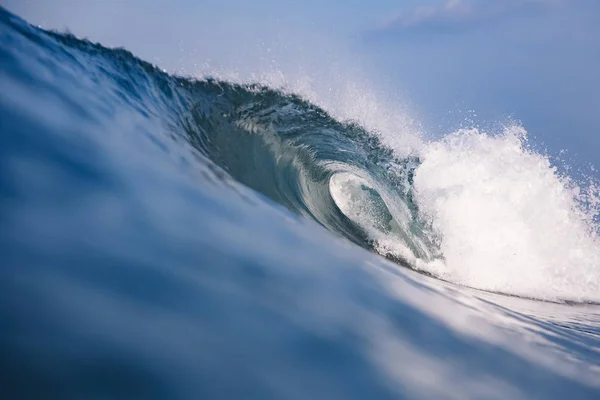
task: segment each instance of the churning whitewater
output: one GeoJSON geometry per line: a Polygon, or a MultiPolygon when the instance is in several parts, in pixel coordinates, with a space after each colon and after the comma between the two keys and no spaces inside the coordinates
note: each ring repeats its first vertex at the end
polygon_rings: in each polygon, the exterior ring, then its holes
{"type": "Polygon", "coordinates": [[[544,399],[568,394],[593,399],[600,388],[600,313],[600,240],[598,233],[599,196],[595,181],[577,182],[558,170],[549,157],[532,150],[523,127],[511,123],[495,133],[466,128],[434,141],[401,126],[379,127],[374,116],[347,115],[315,94],[261,83],[239,83],[213,78],[193,79],[170,75],[120,49],[109,49],[74,36],[41,30],[0,8],[0,166],[0,251],[2,258],[0,315],[8,326],[0,333],[3,371],[8,371],[12,389],[25,396],[49,392],[63,398],[94,395],[142,397],[201,397],[316,398],[521,398],[533,393],[544,399]],[[434,373],[439,386],[431,386],[425,376],[434,373]],[[240,386],[226,384],[232,375],[240,386]]]}

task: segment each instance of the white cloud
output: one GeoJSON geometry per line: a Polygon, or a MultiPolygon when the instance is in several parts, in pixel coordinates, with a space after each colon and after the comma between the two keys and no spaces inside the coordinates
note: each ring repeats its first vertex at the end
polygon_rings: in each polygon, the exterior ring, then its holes
{"type": "Polygon", "coordinates": [[[407,11],[402,12],[384,24],[381,30],[386,31],[410,31],[414,30],[433,31],[459,31],[483,24],[492,23],[520,15],[528,15],[540,13],[560,3],[561,0],[445,0],[436,4],[421,5],[407,11]]]}

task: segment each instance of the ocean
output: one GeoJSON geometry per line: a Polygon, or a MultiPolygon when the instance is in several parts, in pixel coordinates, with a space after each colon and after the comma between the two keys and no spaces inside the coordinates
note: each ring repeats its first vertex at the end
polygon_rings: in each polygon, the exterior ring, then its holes
{"type": "Polygon", "coordinates": [[[397,133],[377,129],[351,115],[342,117],[315,98],[285,87],[213,77],[192,78],[171,75],[123,49],[111,49],[69,34],[43,30],[0,8],[0,343],[3,399],[120,399],[156,398],[253,399],[600,399],[600,238],[598,232],[599,191],[594,177],[576,179],[529,143],[526,127],[510,122],[491,132],[467,127],[432,141],[398,126],[397,133]]]}

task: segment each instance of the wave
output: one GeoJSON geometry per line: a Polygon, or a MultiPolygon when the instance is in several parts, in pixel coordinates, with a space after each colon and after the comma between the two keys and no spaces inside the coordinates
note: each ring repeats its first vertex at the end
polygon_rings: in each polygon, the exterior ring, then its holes
{"type": "MultiPolygon", "coordinates": [[[[120,49],[109,49],[71,35],[37,30],[2,11],[2,21],[36,44],[55,50],[60,56],[50,61],[67,76],[72,73],[58,64],[67,60],[80,70],[69,79],[100,81],[109,92],[100,106],[107,109],[104,118],[144,119],[159,122],[161,134],[147,136],[159,146],[169,141],[181,142],[193,149],[197,163],[207,166],[223,182],[233,179],[360,246],[376,252],[410,268],[462,285],[490,291],[548,300],[600,301],[600,244],[595,219],[598,215],[597,186],[592,183],[584,186],[559,173],[548,157],[529,149],[525,130],[517,125],[508,126],[494,134],[471,129],[452,133],[440,140],[426,142],[408,152],[395,147],[394,133],[369,129],[356,121],[336,119],[325,109],[286,89],[277,89],[258,83],[237,83],[212,78],[194,79],[170,75],[120,49]]],[[[1,56],[18,66],[19,54],[14,51],[1,56]]]]}

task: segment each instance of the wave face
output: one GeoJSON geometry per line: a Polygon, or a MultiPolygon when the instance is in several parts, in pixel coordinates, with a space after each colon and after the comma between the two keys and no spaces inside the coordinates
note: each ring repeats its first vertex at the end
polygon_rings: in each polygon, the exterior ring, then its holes
{"type": "Polygon", "coordinates": [[[416,208],[412,202],[411,177],[418,162],[417,158],[397,159],[390,148],[383,147],[379,138],[354,123],[339,123],[323,110],[297,97],[259,85],[240,85],[208,79],[196,82],[182,81],[176,85],[184,88],[191,112],[179,115],[182,131],[197,151],[237,181],[261,193],[292,211],[315,221],[331,231],[363,247],[373,248],[379,234],[388,236],[396,233],[399,242],[405,244],[408,251],[428,260],[432,256],[419,221],[416,208]],[[358,197],[363,196],[359,192],[371,193],[356,200],[357,210],[351,211],[342,205],[353,201],[352,195],[338,189],[342,175],[359,179],[364,183],[356,187],[358,197]],[[366,215],[363,222],[360,214],[385,212],[394,230],[370,224],[366,215]],[[373,196],[377,197],[378,203],[368,202],[373,196]]]}
{"type": "Polygon", "coordinates": [[[528,148],[525,130],[513,125],[494,135],[466,129],[431,143],[412,136],[413,149],[398,151],[394,132],[370,129],[359,121],[335,119],[329,111],[287,90],[208,78],[200,80],[171,76],[122,49],[109,49],[69,35],[43,31],[0,9],[0,168],[0,252],[2,256],[0,316],[8,325],[0,335],[6,375],[17,398],[51,393],[59,397],[115,397],[404,398],[520,398],[535,394],[542,398],[597,398],[599,391],[600,329],[600,243],[597,230],[598,192],[593,182],[583,186],[558,173],[547,157],[528,148]]]}

